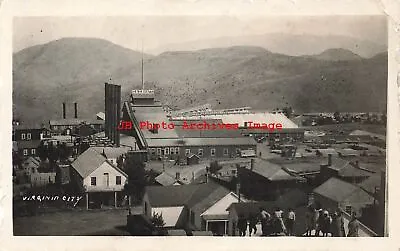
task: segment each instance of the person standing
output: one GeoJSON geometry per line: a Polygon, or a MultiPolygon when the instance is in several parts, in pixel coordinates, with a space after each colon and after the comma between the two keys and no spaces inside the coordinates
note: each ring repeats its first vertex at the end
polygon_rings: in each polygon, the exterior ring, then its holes
{"type": "Polygon", "coordinates": [[[323,214],[321,222],[320,230],[321,230],[324,237],[327,237],[329,232],[330,232],[330,228],[332,220],[332,218],[330,216],[328,211],[326,210],[322,212],[324,213],[323,214]]]}
{"type": "Polygon", "coordinates": [[[341,210],[339,209],[335,211],[332,217],[332,224],[331,228],[332,236],[337,237],[345,237],[344,221],[341,210]]]}
{"type": "Polygon", "coordinates": [[[293,236],[294,232],[294,226],[296,218],[296,217],[295,213],[293,209],[289,208],[288,211],[287,222],[286,224],[287,228],[287,232],[289,236],[293,236]]]}
{"type": "Polygon", "coordinates": [[[238,224],[237,224],[239,232],[239,236],[241,236],[241,237],[246,235],[247,224],[247,220],[242,213],[241,215],[240,213],[238,220],[238,224]]]}
{"type": "Polygon", "coordinates": [[[358,237],[359,235],[358,231],[359,229],[359,223],[356,217],[356,213],[354,212],[352,212],[351,220],[349,221],[348,226],[348,232],[347,237],[358,237]]]}
{"type": "Polygon", "coordinates": [[[322,208],[318,208],[320,209],[316,210],[314,218],[315,216],[316,220],[315,235],[315,236],[319,236],[321,231],[321,228],[323,224],[323,212],[322,208]]]}
{"type": "Polygon", "coordinates": [[[262,236],[267,236],[269,235],[269,231],[268,226],[271,216],[265,209],[261,207],[259,210],[260,210],[260,218],[262,229],[262,236]]]}
{"type": "Polygon", "coordinates": [[[338,219],[339,219],[338,213],[339,212],[335,211],[332,216],[332,220],[331,231],[332,237],[339,237],[340,227],[340,223],[338,219]]]}
{"type": "Polygon", "coordinates": [[[344,224],[344,222],[343,213],[341,209],[339,209],[338,212],[339,229],[339,237],[346,237],[345,229],[344,224]]]}
{"type": "Polygon", "coordinates": [[[273,220],[273,234],[278,235],[283,235],[287,232],[286,229],[285,225],[282,218],[283,211],[278,207],[275,210],[273,220]]]}
{"type": "Polygon", "coordinates": [[[254,213],[250,213],[248,221],[249,223],[249,236],[251,236],[254,230],[254,235],[256,234],[257,230],[256,226],[258,221],[257,217],[254,213]]]}

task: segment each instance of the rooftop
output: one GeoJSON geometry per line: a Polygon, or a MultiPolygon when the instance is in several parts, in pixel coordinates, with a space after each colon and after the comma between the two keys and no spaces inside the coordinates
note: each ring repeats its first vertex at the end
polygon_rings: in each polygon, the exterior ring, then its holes
{"type": "Polygon", "coordinates": [[[222,198],[229,193],[229,190],[211,181],[203,184],[193,184],[177,186],[150,186],[146,187],[146,191],[148,195],[150,203],[152,207],[171,207],[186,206],[191,208],[199,204],[200,207],[202,207],[204,203],[207,204],[207,198],[216,197],[211,195],[215,193],[222,195],[220,197],[222,198]]]}
{"type": "Polygon", "coordinates": [[[247,137],[241,137],[239,138],[185,138],[177,139],[179,138],[173,139],[147,139],[148,146],[151,147],[178,146],[215,146],[244,145],[255,146],[256,144],[253,138],[247,137]]]}
{"type": "Polygon", "coordinates": [[[160,184],[164,186],[168,186],[173,185],[176,181],[176,179],[172,176],[168,174],[165,172],[162,173],[155,178],[156,181],[160,184]]]}
{"type": "Polygon", "coordinates": [[[256,158],[254,163],[254,167],[252,171],[266,178],[271,181],[288,180],[295,180],[300,178],[293,176],[287,172],[280,166],[271,162],[262,159],[256,158]]]}
{"type": "Polygon", "coordinates": [[[119,169],[115,166],[107,161],[107,159],[100,153],[91,147],[84,152],[80,155],[78,157],[71,165],[81,176],[83,178],[85,178],[98,168],[99,166],[105,162],[107,162],[110,166],[114,168],[124,175],[127,176],[123,171],[119,169]]]}
{"type": "Polygon", "coordinates": [[[119,157],[123,154],[126,154],[130,149],[130,147],[93,147],[91,148],[100,154],[103,154],[104,151],[104,153],[108,159],[115,159],[119,157]]]}
{"type": "Polygon", "coordinates": [[[50,125],[52,126],[56,125],[57,126],[61,126],[78,125],[83,123],[92,124],[101,125],[105,123],[103,120],[91,119],[79,119],[73,118],[71,119],[64,119],[54,120],[50,120],[50,125]]]}
{"type": "Polygon", "coordinates": [[[314,192],[334,201],[339,202],[345,201],[352,202],[373,202],[373,197],[360,188],[354,185],[336,178],[332,177],[324,183],[318,187],[314,189],[314,192]]]}
{"type": "Polygon", "coordinates": [[[275,114],[267,112],[247,112],[249,113],[229,114],[225,114],[207,115],[199,116],[181,117],[181,119],[195,119],[199,120],[210,119],[220,119],[226,124],[239,124],[240,128],[244,126],[246,122],[252,121],[254,123],[273,123],[277,124],[278,123],[282,124],[283,129],[292,128],[298,128],[298,126],[289,119],[283,114],[275,114]]]}
{"type": "MultiPolygon", "coordinates": [[[[164,122],[169,124],[169,120],[166,113],[161,106],[131,106],[131,110],[132,110],[134,115],[140,126],[140,122],[149,122],[150,124],[157,123],[161,125],[164,122]]],[[[157,133],[152,133],[148,128],[144,128],[140,130],[142,131],[146,139],[161,138],[178,138],[178,135],[174,129],[167,129],[159,128],[157,133]]]]}

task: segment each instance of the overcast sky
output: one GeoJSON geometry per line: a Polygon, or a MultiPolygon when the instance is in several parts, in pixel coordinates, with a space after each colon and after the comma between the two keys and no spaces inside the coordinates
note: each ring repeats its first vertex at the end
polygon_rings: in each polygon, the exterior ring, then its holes
{"type": "Polygon", "coordinates": [[[144,51],[150,53],[166,51],[169,44],[177,44],[190,41],[203,40],[229,36],[235,37],[249,35],[258,35],[270,33],[287,33],[321,35],[343,35],[371,41],[386,46],[387,35],[386,16],[379,16],[299,17],[287,16],[265,17],[243,17],[237,18],[230,16],[169,16],[153,16],[151,17],[22,17],[14,18],[13,47],[14,52],[34,45],[46,43],[64,37],[87,37],[102,38],[125,47],[136,50],[141,49],[141,41],[144,40],[144,51]]]}

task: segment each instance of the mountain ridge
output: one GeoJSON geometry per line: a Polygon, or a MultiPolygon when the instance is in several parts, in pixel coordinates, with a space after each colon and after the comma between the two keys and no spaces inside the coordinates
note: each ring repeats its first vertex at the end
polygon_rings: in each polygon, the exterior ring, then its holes
{"type": "MultiPolygon", "coordinates": [[[[387,55],[384,54],[368,59],[337,61],[321,60],[311,57],[284,55],[253,46],[237,46],[228,48],[214,48],[185,53],[173,52],[154,56],[146,54],[144,58],[144,77],[147,88],[154,88],[158,97],[163,103],[172,107],[179,108],[209,103],[216,108],[225,108],[241,106],[251,106],[255,108],[268,109],[290,105],[298,111],[311,111],[331,110],[346,111],[383,110],[386,104],[387,55]],[[372,100],[367,105],[364,100],[372,100]],[[314,93],[315,97],[308,94],[314,93]]],[[[85,39],[75,38],[71,40],[66,38],[61,41],[57,41],[37,47],[25,49],[13,55],[13,89],[14,115],[28,120],[45,120],[61,118],[61,102],[78,102],[79,117],[94,117],[97,112],[104,110],[104,81],[121,85],[123,100],[128,97],[130,90],[141,87],[141,60],[142,54],[106,41],[99,39],[85,39]]]]}

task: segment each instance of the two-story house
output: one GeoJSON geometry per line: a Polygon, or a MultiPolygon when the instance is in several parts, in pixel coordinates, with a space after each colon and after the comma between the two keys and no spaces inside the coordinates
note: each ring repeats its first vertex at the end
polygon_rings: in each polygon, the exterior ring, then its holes
{"type": "Polygon", "coordinates": [[[49,130],[42,125],[17,124],[13,126],[12,137],[13,141],[17,143],[17,150],[19,155],[24,157],[33,156],[37,156],[37,149],[41,141],[47,139],[51,138],[51,134],[49,130]]]}
{"type": "Polygon", "coordinates": [[[93,207],[112,206],[117,207],[121,204],[123,197],[122,192],[128,177],[126,173],[113,164],[102,154],[91,147],[81,154],[71,165],[71,183],[75,184],[77,187],[82,189],[86,196],[86,208],[93,207]]]}

